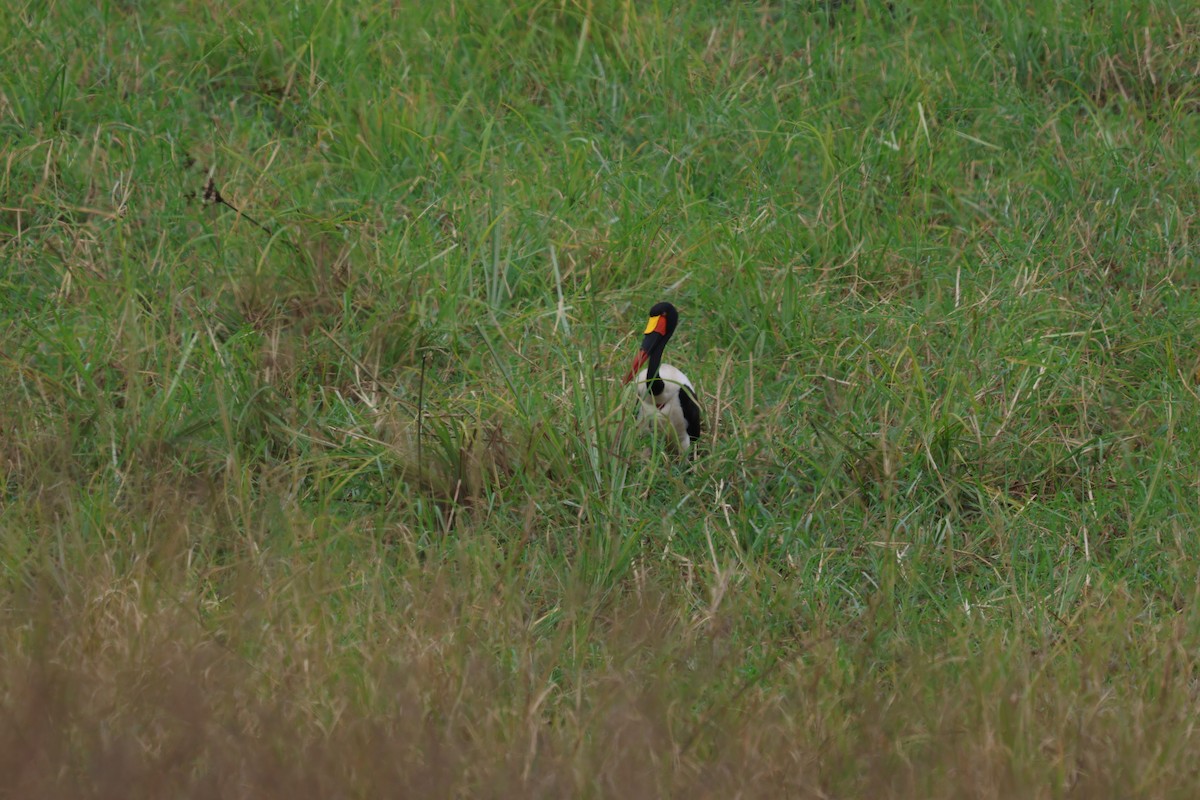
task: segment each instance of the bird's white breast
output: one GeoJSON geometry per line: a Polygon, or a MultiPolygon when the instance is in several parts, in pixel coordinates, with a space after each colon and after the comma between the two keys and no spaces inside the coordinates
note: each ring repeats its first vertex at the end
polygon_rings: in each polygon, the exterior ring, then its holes
{"type": "Polygon", "coordinates": [[[663,391],[657,396],[651,394],[646,382],[647,370],[643,368],[636,378],[637,390],[640,401],[638,419],[642,428],[648,430],[653,426],[657,428],[667,427],[674,432],[680,452],[686,452],[690,446],[690,437],[687,431],[687,423],[679,399],[680,387],[685,387],[695,397],[695,391],[693,385],[684,373],[670,365],[664,364],[659,367],[659,377],[664,383],[663,391]]]}

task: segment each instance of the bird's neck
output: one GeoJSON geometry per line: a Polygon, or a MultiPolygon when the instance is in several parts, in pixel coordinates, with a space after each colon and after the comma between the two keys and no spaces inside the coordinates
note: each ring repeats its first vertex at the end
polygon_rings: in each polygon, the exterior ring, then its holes
{"type": "Polygon", "coordinates": [[[651,394],[655,396],[660,395],[664,390],[665,384],[659,374],[662,358],[662,353],[666,342],[664,339],[660,345],[654,348],[649,354],[646,377],[648,387],[651,394]]]}

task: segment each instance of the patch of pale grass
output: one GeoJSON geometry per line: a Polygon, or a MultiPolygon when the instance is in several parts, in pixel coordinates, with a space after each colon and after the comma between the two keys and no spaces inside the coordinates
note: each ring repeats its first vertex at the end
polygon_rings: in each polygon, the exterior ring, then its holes
{"type": "MultiPolygon", "coordinates": [[[[1115,595],[1096,601],[1050,636],[993,634],[967,618],[937,642],[893,641],[895,627],[871,621],[825,632],[800,628],[766,643],[772,655],[747,672],[743,644],[758,637],[735,598],[700,615],[657,590],[630,585],[601,603],[575,592],[541,614],[528,605],[521,573],[498,585],[494,565],[463,555],[401,570],[396,586],[333,585],[336,576],[297,562],[239,576],[226,596],[189,597],[183,583],[133,563],[123,575],[101,558],[71,576],[64,591],[45,588],[5,612],[0,763],[14,797],[315,796],[393,792],[498,796],[789,796],[866,795],[892,797],[1174,797],[1196,788],[1195,739],[1179,724],[1194,715],[1195,628],[1189,616],[1153,622],[1115,595]],[[346,615],[367,622],[348,628],[340,620],[346,615]],[[1134,626],[1137,639],[1113,636],[1134,626]]],[[[744,574],[734,579],[746,590],[756,582],[744,574]]]]}

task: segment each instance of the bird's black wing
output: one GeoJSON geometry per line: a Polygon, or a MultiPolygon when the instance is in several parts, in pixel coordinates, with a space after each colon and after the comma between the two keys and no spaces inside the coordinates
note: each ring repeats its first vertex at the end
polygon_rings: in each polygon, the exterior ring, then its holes
{"type": "Polygon", "coordinates": [[[699,406],[688,387],[681,385],[678,396],[682,412],[687,423],[687,432],[689,437],[694,440],[698,439],[701,434],[701,411],[699,406]]]}

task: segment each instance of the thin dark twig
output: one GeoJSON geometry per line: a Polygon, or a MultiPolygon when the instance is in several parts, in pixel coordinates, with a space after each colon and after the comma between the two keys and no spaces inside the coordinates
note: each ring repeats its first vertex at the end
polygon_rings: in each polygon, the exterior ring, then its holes
{"type": "MultiPolygon", "coordinates": [[[[205,204],[219,204],[228,208],[240,217],[244,218],[269,236],[274,237],[276,232],[235,206],[222,196],[211,173],[205,186],[202,199],[205,204]]],[[[280,240],[287,246],[299,253],[299,249],[285,237],[280,240]]]]}
{"type": "Polygon", "coordinates": [[[417,442],[418,481],[423,480],[424,476],[423,445],[422,447],[423,432],[424,400],[425,377],[427,357],[427,353],[422,352],[421,372],[419,386],[418,411],[417,442]]]}

